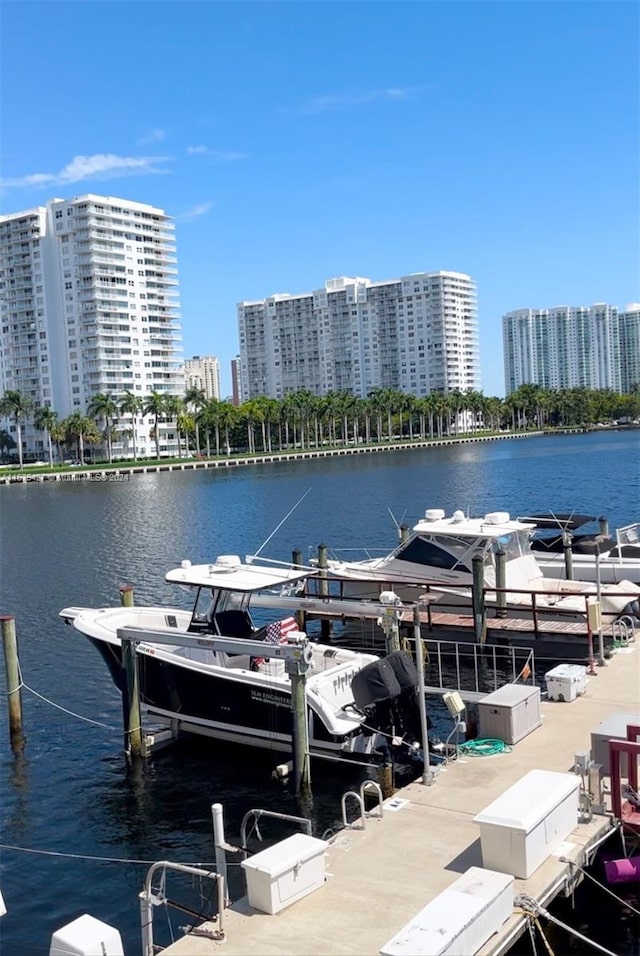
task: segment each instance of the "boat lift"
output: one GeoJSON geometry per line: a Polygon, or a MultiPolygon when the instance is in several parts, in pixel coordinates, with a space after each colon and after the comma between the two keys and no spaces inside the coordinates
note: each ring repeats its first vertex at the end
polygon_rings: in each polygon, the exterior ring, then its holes
{"type": "Polygon", "coordinates": [[[309,744],[305,686],[305,677],[314,655],[311,643],[304,632],[289,632],[286,643],[272,644],[262,641],[217,636],[168,633],[164,631],[151,631],[144,628],[130,626],[117,629],[117,635],[122,643],[122,657],[126,678],[123,694],[125,721],[125,749],[131,756],[138,757],[143,756],[143,741],[137,660],[135,645],[140,643],[180,645],[185,647],[202,648],[234,654],[248,654],[249,656],[284,660],[286,672],[291,677],[291,707],[293,715],[293,758],[296,793],[310,786],[309,744]]]}

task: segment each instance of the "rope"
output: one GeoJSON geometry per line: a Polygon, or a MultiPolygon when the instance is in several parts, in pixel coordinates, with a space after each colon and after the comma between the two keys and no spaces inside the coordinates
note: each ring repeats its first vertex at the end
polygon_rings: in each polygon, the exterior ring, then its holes
{"type": "Polygon", "coordinates": [[[560,857],[559,860],[564,863],[579,870],[582,874],[588,878],[620,904],[628,909],[636,915],[640,916],[640,910],[637,909],[625,900],[618,896],[607,887],[601,883],[581,866],[565,857],[560,857]]]}
{"type": "Polygon", "coordinates": [[[503,741],[499,739],[489,738],[479,738],[481,739],[472,740],[458,746],[459,753],[468,756],[489,756],[502,753],[510,753],[512,748],[503,741]]]}
{"type": "Polygon", "coordinates": [[[37,698],[68,715],[75,717],[86,722],[115,732],[118,729],[113,726],[84,716],[65,708],[40,694],[24,682],[19,686],[23,687],[37,698]]]}
{"type": "Polygon", "coordinates": [[[536,917],[543,916],[553,923],[558,926],[584,943],[608,956],[618,956],[616,954],[580,933],[554,916],[546,909],[539,904],[537,900],[525,894],[520,894],[514,900],[514,904],[524,911],[529,916],[533,915],[536,917]]]}
{"type": "MultiPolygon", "coordinates": [[[[115,858],[71,853],[38,849],[6,844],[0,844],[0,849],[9,850],[46,856],[73,859],[88,862],[131,864],[151,866],[158,860],[146,860],[123,858],[115,858]]],[[[179,861],[179,865],[195,867],[216,871],[216,864],[207,862],[190,862],[186,863],[179,861]]],[[[227,862],[227,867],[240,867],[241,863],[227,862]]]]}
{"type": "Polygon", "coordinates": [[[534,916],[534,921],[540,935],[547,951],[550,956],[555,956],[555,955],[543,931],[538,918],[534,916]]]}

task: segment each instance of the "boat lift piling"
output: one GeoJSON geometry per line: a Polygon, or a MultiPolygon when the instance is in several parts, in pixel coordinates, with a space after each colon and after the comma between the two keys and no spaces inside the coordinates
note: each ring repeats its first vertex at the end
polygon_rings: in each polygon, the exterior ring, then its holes
{"type": "Polygon", "coordinates": [[[11,749],[14,753],[22,750],[24,746],[24,740],[22,726],[22,711],[20,670],[15,623],[15,618],[9,614],[0,616],[5,663],[9,724],[11,749]]]}
{"type": "MultiPolygon", "coordinates": [[[[317,566],[320,571],[319,590],[319,594],[324,598],[328,598],[329,590],[327,576],[328,563],[327,554],[327,545],[321,544],[318,547],[318,559],[317,566]]],[[[322,618],[321,623],[321,642],[326,643],[331,643],[331,623],[329,619],[322,618]]]]}
{"type": "Polygon", "coordinates": [[[484,644],[486,640],[487,629],[486,624],[486,616],[484,586],[484,559],[482,554],[475,554],[472,560],[473,582],[472,586],[474,630],[474,635],[475,641],[479,644],[484,644]]]}
{"type": "Polygon", "coordinates": [[[565,530],[562,535],[564,560],[565,566],[565,574],[567,580],[573,580],[574,576],[573,567],[572,536],[570,532],[565,530]]]}
{"type": "Polygon", "coordinates": [[[122,607],[134,607],[134,588],[130,585],[124,585],[119,588],[120,596],[120,602],[122,607]]]}
{"type": "Polygon", "coordinates": [[[281,659],[291,679],[291,706],[293,717],[293,758],[296,793],[310,789],[310,777],[309,741],[306,699],[306,674],[313,658],[313,649],[305,634],[300,632],[294,641],[290,635],[288,644],[272,644],[262,641],[205,635],[170,634],[164,631],[150,631],[140,627],[129,626],[117,629],[117,635],[122,644],[123,664],[126,674],[126,680],[123,689],[123,708],[125,715],[125,745],[128,753],[134,756],[144,756],[136,644],[142,642],[146,644],[180,644],[186,647],[207,647],[213,651],[281,659]]]}
{"type": "Polygon", "coordinates": [[[506,569],[506,553],[500,548],[495,554],[495,570],[497,594],[496,599],[497,608],[496,613],[496,617],[501,618],[506,618],[507,614],[506,569]]]}
{"type": "MultiPolygon", "coordinates": [[[[304,610],[297,610],[294,614],[298,628],[303,632],[306,630],[306,615],[304,610]]],[[[292,551],[292,563],[293,567],[303,567],[302,552],[299,548],[292,551]]]]}

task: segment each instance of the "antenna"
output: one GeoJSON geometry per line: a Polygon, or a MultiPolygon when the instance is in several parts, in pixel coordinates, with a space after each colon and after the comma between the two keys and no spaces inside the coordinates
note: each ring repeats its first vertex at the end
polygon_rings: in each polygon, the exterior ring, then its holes
{"type": "Polygon", "coordinates": [[[249,561],[249,556],[247,556],[247,562],[250,563],[256,558],[284,523],[296,509],[310,492],[312,489],[310,487],[284,517],[255,553],[250,556],[252,561],[249,561]]]}

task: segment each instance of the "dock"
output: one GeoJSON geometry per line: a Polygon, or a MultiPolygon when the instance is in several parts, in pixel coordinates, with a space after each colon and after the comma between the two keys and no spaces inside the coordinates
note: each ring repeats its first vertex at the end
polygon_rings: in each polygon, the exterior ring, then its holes
{"type": "MultiPolygon", "coordinates": [[[[591,748],[591,730],[614,713],[638,714],[640,703],[640,647],[632,645],[620,650],[588,680],[585,694],[568,703],[542,699],[542,725],[517,743],[510,752],[482,757],[459,758],[440,770],[430,787],[417,780],[397,792],[382,817],[368,816],[363,829],[358,820],[332,837],[326,853],[326,880],[321,887],[273,917],[250,908],[246,896],[224,911],[224,942],[197,935],[185,936],[163,951],[164,956],[246,956],[257,953],[272,956],[373,956],[429,902],[458,879],[470,866],[482,866],[480,832],[473,818],[532,769],[572,772],[576,753],[591,748]]],[[[515,895],[526,894],[545,906],[561,892],[569,892],[580,871],[565,860],[583,867],[589,865],[599,844],[613,832],[611,817],[607,813],[578,824],[565,842],[526,880],[515,880],[515,895]]],[[[518,909],[478,952],[479,956],[501,956],[527,928],[526,916],[518,909]]],[[[343,794],[336,794],[337,807],[343,794]]]]}

